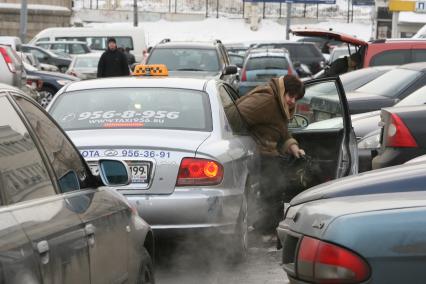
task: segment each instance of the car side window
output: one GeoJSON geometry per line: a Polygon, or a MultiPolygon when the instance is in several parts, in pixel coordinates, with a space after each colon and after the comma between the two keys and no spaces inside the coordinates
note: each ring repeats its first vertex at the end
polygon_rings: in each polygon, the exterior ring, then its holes
{"type": "Polygon", "coordinates": [[[55,172],[60,186],[61,192],[66,192],[88,187],[90,186],[90,174],[87,170],[81,157],[77,151],[68,139],[59,128],[41,109],[22,97],[15,97],[18,104],[22,109],[38,136],[42,143],[55,172]]]}
{"type": "Polygon", "coordinates": [[[0,189],[2,193],[2,204],[9,204],[55,195],[56,193],[46,167],[38,150],[28,131],[18,115],[6,97],[0,97],[0,113],[1,111],[0,121],[0,189]]]}
{"type": "Polygon", "coordinates": [[[396,65],[400,65],[408,63],[411,61],[411,49],[407,49],[405,50],[391,50],[382,52],[372,57],[370,65],[371,66],[396,65]]]}
{"type": "Polygon", "coordinates": [[[247,126],[244,120],[239,112],[237,107],[230,93],[231,89],[227,86],[221,85],[218,90],[223,107],[228,121],[233,133],[239,135],[247,135],[249,134],[247,126]]]}

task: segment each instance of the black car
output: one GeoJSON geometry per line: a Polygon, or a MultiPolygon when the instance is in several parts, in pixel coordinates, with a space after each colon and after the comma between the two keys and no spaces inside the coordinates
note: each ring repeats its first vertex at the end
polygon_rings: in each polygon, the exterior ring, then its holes
{"type": "Polygon", "coordinates": [[[69,56],[65,55],[61,56],[51,51],[44,49],[43,48],[31,45],[22,45],[22,51],[27,53],[27,52],[31,53],[38,59],[40,63],[44,63],[56,66],[58,67],[60,71],[64,73],[68,68],[72,60],[69,56]]]}
{"type": "Polygon", "coordinates": [[[153,275],[154,237],[150,227],[129,204],[124,197],[111,187],[129,184],[131,179],[130,168],[121,161],[110,159],[103,159],[99,168],[100,176],[94,176],[83,158],[69,138],[53,119],[35,102],[18,89],[0,83],[0,193],[1,197],[0,226],[0,283],[23,283],[154,283],[153,275]]]}
{"type": "MultiPolygon", "coordinates": [[[[388,72],[383,75],[359,88],[355,91],[347,94],[347,98],[351,114],[363,113],[378,110],[384,107],[390,107],[394,105],[402,99],[426,84],[426,62],[420,63],[413,63],[400,66],[388,72]]],[[[329,96],[325,95],[321,97],[316,97],[312,104],[317,106],[316,111],[317,115],[326,116],[330,118],[335,117],[339,107],[329,96]]]]}
{"type": "Polygon", "coordinates": [[[373,159],[372,164],[373,169],[376,169],[401,164],[418,156],[426,154],[426,129],[424,126],[426,122],[426,106],[423,105],[419,106],[413,106],[386,108],[382,109],[381,114],[382,121],[381,123],[383,126],[381,131],[380,146],[377,156],[373,159]]]}
{"type": "Polygon", "coordinates": [[[276,42],[271,42],[259,43],[253,46],[253,48],[284,48],[288,50],[290,54],[290,57],[294,65],[297,66],[301,64],[304,64],[309,67],[311,73],[316,74],[324,68],[326,60],[321,52],[314,43],[306,42],[283,41],[276,42]]]}
{"type": "Polygon", "coordinates": [[[169,72],[169,76],[179,76],[216,77],[227,82],[236,89],[238,88],[238,71],[237,66],[231,64],[228,54],[224,46],[219,39],[209,42],[173,42],[166,38],[153,47],[146,61],[146,64],[165,64],[169,72]]]}
{"type": "Polygon", "coordinates": [[[39,78],[43,81],[43,85],[39,91],[40,95],[39,103],[44,107],[46,107],[58,90],[67,84],[74,81],[79,81],[80,79],[76,77],[57,72],[53,72],[41,71],[32,66],[28,64],[24,63],[24,67],[27,75],[40,77],[39,78]]]}

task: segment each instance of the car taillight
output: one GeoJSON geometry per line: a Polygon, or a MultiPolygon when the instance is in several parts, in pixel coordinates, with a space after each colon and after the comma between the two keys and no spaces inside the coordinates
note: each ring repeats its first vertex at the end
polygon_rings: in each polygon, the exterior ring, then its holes
{"type": "Polygon", "coordinates": [[[0,48],[0,52],[2,55],[9,69],[12,73],[15,73],[16,71],[15,67],[10,56],[8,54],[5,48],[1,47],[0,48]]]}
{"type": "Polygon", "coordinates": [[[219,184],[222,180],[224,171],[223,170],[223,166],[217,162],[212,160],[195,158],[183,158],[181,162],[178,174],[176,185],[178,186],[201,185],[214,185],[219,184]]]}
{"type": "Polygon", "coordinates": [[[391,114],[390,121],[387,128],[386,146],[391,147],[398,147],[413,148],[418,147],[417,143],[412,135],[409,130],[399,116],[395,114],[391,114]]]}
{"type": "Polygon", "coordinates": [[[243,67],[242,72],[241,81],[246,81],[247,79],[246,69],[244,68],[243,67]]]}
{"type": "Polygon", "coordinates": [[[297,113],[307,113],[311,112],[311,108],[310,104],[302,103],[297,103],[296,105],[297,113]]]}
{"type": "Polygon", "coordinates": [[[297,261],[297,273],[299,278],[305,280],[316,283],[327,284],[332,284],[340,283],[351,284],[360,283],[368,279],[370,275],[370,269],[367,263],[358,255],[346,249],[336,245],[305,236],[302,240],[299,249],[297,261]]]}

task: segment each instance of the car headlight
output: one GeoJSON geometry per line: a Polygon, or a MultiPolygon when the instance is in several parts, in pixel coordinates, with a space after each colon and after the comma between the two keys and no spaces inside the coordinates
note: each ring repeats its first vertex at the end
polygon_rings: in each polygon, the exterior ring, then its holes
{"type": "Polygon", "coordinates": [[[56,81],[59,85],[64,86],[72,81],[70,80],[56,80],[56,81]]]}
{"type": "Polygon", "coordinates": [[[358,143],[358,149],[376,149],[380,148],[380,133],[377,133],[372,135],[362,138],[358,143]]]}

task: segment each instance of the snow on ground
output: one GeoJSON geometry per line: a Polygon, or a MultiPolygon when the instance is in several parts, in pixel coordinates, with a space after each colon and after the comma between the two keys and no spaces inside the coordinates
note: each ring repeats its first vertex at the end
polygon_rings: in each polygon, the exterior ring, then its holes
{"type": "MultiPolygon", "coordinates": [[[[228,19],[224,18],[214,19],[210,18],[200,21],[170,21],[162,20],[154,22],[140,22],[139,24],[145,29],[148,45],[154,45],[161,40],[165,38],[169,38],[173,40],[185,41],[189,40],[194,41],[206,41],[218,39],[225,43],[262,41],[273,40],[285,40],[285,34],[286,26],[271,19],[262,20],[257,31],[250,30],[250,25],[241,19],[228,19]]],[[[331,28],[335,31],[343,32],[365,40],[369,40],[371,33],[371,23],[348,23],[332,21],[315,24],[297,24],[290,26],[294,28],[298,27],[323,28],[327,29],[331,28]]],[[[91,26],[106,27],[119,26],[125,27],[131,25],[130,23],[98,24],[91,24],[91,26]]]]}

